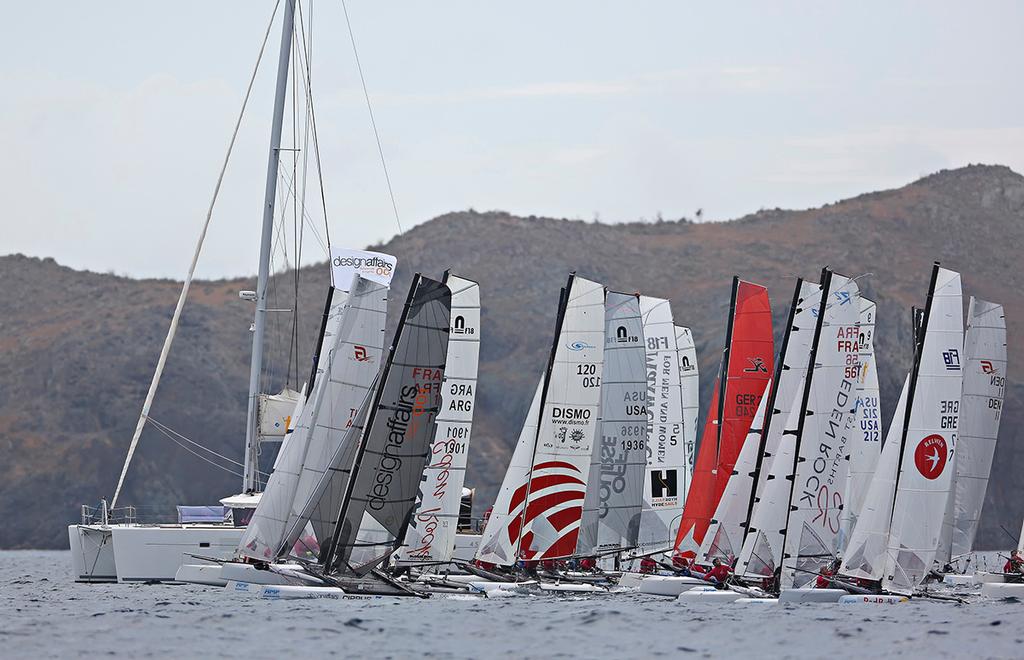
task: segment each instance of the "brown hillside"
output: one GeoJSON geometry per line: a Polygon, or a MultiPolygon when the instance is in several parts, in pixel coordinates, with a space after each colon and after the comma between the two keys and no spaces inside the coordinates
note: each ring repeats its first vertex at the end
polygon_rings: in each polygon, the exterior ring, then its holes
{"type": "MultiPolygon", "coordinates": [[[[922,304],[933,259],[964,273],[965,292],[1006,305],[1010,362],[1008,396],[979,543],[1002,548],[1010,543],[1000,525],[1016,530],[1024,513],[1024,486],[1014,476],[1024,469],[1022,434],[1024,391],[1016,376],[1023,340],[1024,302],[1016,251],[1024,239],[1024,178],[1004,167],[974,166],[935,174],[900,189],[874,193],[808,211],[765,211],[728,223],[599,224],[468,211],[438,217],[379,247],[399,257],[399,272],[391,304],[396,309],[415,270],[438,276],[447,267],[481,282],[484,308],[481,382],[469,477],[484,507],[493,497],[548,348],[559,288],[570,269],[619,289],[672,298],[676,321],[691,326],[699,346],[703,402],[706,406],[722,343],[732,274],[769,286],[779,327],[797,275],[816,279],[823,264],[849,275],[871,273],[861,288],[879,303],[878,354],[886,421],[910,359],[910,305],[922,304]]],[[[7,454],[0,464],[0,547],[66,547],[65,523],[77,519],[78,504],[110,497],[180,286],[171,281],[133,280],[66,269],[51,261],[14,256],[0,258],[0,444],[7,454]]],[[[197,282],[151,416],[186,435],[238,460],[241,452],[251,307],[237,299],[237,290],[254,286],[250,280],[197,282]]],[[[215,470],[149,428],[136,459],[124,501],[149,504],[208,503],[237,490],[239,479],[215,470]]],[[[300,308],[304,312],[299,373],[303,379],[328,277],[323,264],[304,271],[300,308]]],[[[275,345],[271,384],[283,384],[287,349],[275,345]]],[[[279,280],[282,299],[289,283],[279,280]]]]}

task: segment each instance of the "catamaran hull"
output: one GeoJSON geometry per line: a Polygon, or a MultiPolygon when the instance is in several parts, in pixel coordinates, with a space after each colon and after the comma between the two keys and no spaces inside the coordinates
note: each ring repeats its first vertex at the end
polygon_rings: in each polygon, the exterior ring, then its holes
{"type": "Polygon", "coordinates": [[[221,566],[217,564],[182,564],[178,569],[175,576],[175,582],[208,586],[222,587],[226,586],[227,581],[220,578],[221,566]]]}
{"type": "Polygon", "coordinates": [[[991,582],[982,584],[981,594],[986,597],[993,598],[1009,598],[1014,597],[1019,599],[1024,597],[1024,583],[1004,583],[991,582]]]}
{"type": "Polygon", "coordinates": [[[92,583],[117,582],[117,575],[112,536],[110,527],[105,525],[69,525],[68,530],[72,561],[72,578],[77,582],[92,583]]]}
{"type": "Polygon", "coordinates": [[[227,559],[233,554],[244,532],[244,528],[225,525],[113,525],[111,529],[118,582],[174,582],[179,568],[185,563],[198,563],[191,555],[196,555],[227,559]]]}
{"type": "Polygon", "coordinates": [[[848,592],[842,589],[812,588],[783,589],[778,599],[780,603],[838,603],[842,597],[848,595],[848,592]]]}
{"type": "Polygon", "coordinates": [[[679,594],[678,600],[683,601],[703,601],[729,603],[737,601],[745,597],[741,594],[730,590],[719,590],[712,586],[696,586],[679,594]]]}
{"type": "Polygon", "coordinates": [[[839,598],[838,602],[841,604],[857,604],[880,605],[893,605],[908,602],[908,596],[879,594],[880,595],[845,595],[839,598]]]}
{"type": "Polygon", "coordinates": [[[306,577],[301,571],[301,567],[294,564],[277,564],[273,565],[274,570],[259,568],[251,564],[236,562],[225,562],[220,567],[219,576],[222,581],[229,582],[249,583],[255,585],[295,585],[305,580],[319,584],[319,580],[310,576],[306,577]]]}
{"type": "Polygon", "coordinates": [[[683,576],[647,576],[640,582],[639,591],[646,594],[670,597],[677,597],[681,594],[696,587],[709,585],[708,583],[698,578],[683,576]]]}

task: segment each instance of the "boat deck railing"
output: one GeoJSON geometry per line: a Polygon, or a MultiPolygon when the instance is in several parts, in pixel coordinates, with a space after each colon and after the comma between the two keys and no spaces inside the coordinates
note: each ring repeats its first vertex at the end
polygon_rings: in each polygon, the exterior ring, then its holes
{"type": "Polygon", "coordinates": [[[81,524],[85,525],[100,524],[133,524],[137,522],[137,514],[136,507],[131,505],[113,508],[109,508],[105,500],[102,500],[98,506],[92,506],[83,504],[81,507],[81,524]]]}

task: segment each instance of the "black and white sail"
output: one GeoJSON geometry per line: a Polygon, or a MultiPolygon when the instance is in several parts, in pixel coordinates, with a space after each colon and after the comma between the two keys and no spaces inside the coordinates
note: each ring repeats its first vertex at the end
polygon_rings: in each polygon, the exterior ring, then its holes
{"type": "Polygon", "coordinates": [[[451,308],[451,290],[443,283],[417,275],[414,279],[376,394],[368,412],[365,428],[356,451],[333,536],[324,557],[325,571],[336,574],[365,574],[391,553],[403,537],[409,522],[436,429],[435,421],[441,405],[441,391],[447,355],[451,308]]]}

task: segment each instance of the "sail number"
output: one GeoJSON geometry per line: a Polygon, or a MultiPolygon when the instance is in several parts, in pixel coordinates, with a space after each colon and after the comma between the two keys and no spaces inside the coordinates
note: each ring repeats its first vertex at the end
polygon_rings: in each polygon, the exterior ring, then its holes
{"type": "Polygon", "coordinates": [[[648,350],[668,350],[669,348],[668,337],[647,337],[647,346],[648,350]]]}
{"type": "Polygon", "coordinates": [[[635,450],[643,450],[645,447],[645,442],[641,439],[629,439],[621,441],[621,446],[624,451],[635,450]]]}
{"type": "Polygon", "coordinates": [[[959,400],[944,400],[940,402],[940,429],[952,429],[957,428],[958,422],[959,400]]]}
{"type": "Polygon", "coordinates": [[[595,364],[579,364],[577,367],[577,375],[582,378],[583,386],[585,388],[591,388],[600,387],[600,376],[596,375],[597,368],[595,364]]]}

